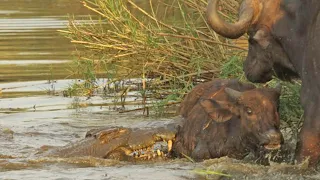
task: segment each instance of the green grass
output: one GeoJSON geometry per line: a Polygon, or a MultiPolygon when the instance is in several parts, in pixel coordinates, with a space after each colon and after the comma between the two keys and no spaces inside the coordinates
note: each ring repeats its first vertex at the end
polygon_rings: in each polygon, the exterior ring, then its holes
{"type": "Polygon", "coordinates": [[[242,81],[246,81],[246,79],[243,71],[243,67],[242,62],[243,64],[242,57],[234,56],[231,57],[231,58],[222,65],[220,75],[219,73],[219,78],[227,79],[232,78],[236,78],[242,81]]]}

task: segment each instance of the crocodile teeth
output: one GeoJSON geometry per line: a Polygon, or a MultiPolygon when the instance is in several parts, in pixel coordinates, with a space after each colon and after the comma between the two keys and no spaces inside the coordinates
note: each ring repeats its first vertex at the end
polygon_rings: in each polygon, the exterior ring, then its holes
{"type": "Polygon", "coordinates": [[[133,156],[133,157],[137,157],[138,156],[138,152],[136,151],[134,151],[133,156]]]}
{"type": "Polygon", "coordinates": [[[143,158],[148,157],[148,155],[140,155],[139,158],[143,158]]]}
{"type": "Polygon", "coordinates": [[[167,144],[168,146],[168,151],[169,153],[172,149],[172,144],[173,144],[172,140],[168,140],[167,144]]]}
{"type": "Polygon", "coordinates": [[[157,155],[160,156],[161,156],[161,152],[158,148],[157,150],[157,155]]]}
{"type": "Polygon", "coordinates": [[[146,154],[147,152],[147,151],[143,149],[142,148],[140,153],[142,154],[146,154]]]}

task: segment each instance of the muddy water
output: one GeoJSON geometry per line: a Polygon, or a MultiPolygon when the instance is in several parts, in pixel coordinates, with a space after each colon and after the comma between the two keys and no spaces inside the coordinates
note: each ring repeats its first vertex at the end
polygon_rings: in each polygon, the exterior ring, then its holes
{"type": "MultiPolygon", "coordinates": [[[[142,122],[154,121],[155,118],[146,118],[139,113],[121,114],[110,110],[113,106],[102,106],[98,105],[113,101],[95,97],[90,99],[82,98],[77,99],[64,97],[60,94],[68,85],[78,80],[68,79],[68,62],[72,59],[71,52],[73,47],[68,40],[60,36],[56,30],[66,28],[67,14],[74,14],[80,19],[91,13],[84,9],[78,0],[1,0],[0,5],[0,105],[0,179],[113,179],[200,179],[205,178],[195,174],[193,169],[208,169],[226,173],[232,176],[231,179],[316,179],[320,176],[316,173],[306,174],[303,166],[297,166],[274,164],[267,167],[255,164],[251,161],[238,161],[226,158],[211,160],[200,163],[192,163],[185,159],[180,159],[163,162],[142,163],[138,164],[90,158],[60,159],[33,158],[35,154],[42,145],[61,146],[79,140],[84,136],[85,132],[92,128],[108,125],[135,126],[142,122]],[[81,104],[81,108],[74,108],[73,104],[81,104]]],[[[209,175],[208,179],[220,179],[219,175],[209,175]]],[[[88,22],[82,19],[83,24],[88,22]]]]}
{"type": "Polygon", "coordinates": [[[101,107],[97,105],[113,101],[95,97],[90,99],[82,98],[78,99],[62,97],[61,92],[76,80],[66,78],[71,74],[68,70],[72,56],[73,47],[66,38],[60,36],[57,30],[65,28],[67,24],[68,14],[74,14],[81,23],[89,23],[85,18],[90,12],[84,8],[79,0],[1,0],[0,5],[0,100],[0,179],[138,179],[183,179],[183,177],[192,177],[190,164],[176,163],[159,163],[135,165],[121,162],[90,158],[61,160],[63,159],[41,159],[32,157],[42,145],[59,146],[78,140],[84,137],[85,132],[92,128],[108,125],[120,125],[131,126],[140,121],[149,121],[154,119],[148,119],[138,114],[121,114],[109,110],[108,106],[101,107]],[[75,109],[72,104],[82,104],[82,109],[75,109]]]}

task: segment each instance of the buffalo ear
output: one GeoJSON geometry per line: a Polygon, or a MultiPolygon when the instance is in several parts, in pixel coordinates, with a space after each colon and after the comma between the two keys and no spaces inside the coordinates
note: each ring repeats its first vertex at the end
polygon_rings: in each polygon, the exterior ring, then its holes
{"type": "MultiPolygon", "coordinates": [[[[224,103],[222,102],[215,101],[211,99],[204,99],[200,101],[200,104],[211,119],[217,122],[225,122],[231,119],[233,115],[232,112],[227,109],[220,107],[222,106],[220,105],[224,103]]],[[[210,120],[209,124],[211,122],[210,120]]],[[[206,124],[208,124],[207,122],[206,124]]]]}
{"type": "Polygon", "coordinates": [[[279,101],[279,98],[281,94],[282,88],[281,84],[279,83],[278,83],[275,88],[271,88],[271,90],[269,94],[270,94],[269,97],[273,100],[277,102],[279,101]]]}
{"type": "Polygon", "coordinates": [[[268,96],[269,99],[273,101],[278,103],[280,95],[281,95],[282,87],[280,83],[277,83],[276,87],[274,88],[267,88],[265,91],[265,95],[268,96]]]}
{"type": "Polygon", "coordinates": [[[269,46],[270,42],[268,38],[269,37],[267,33],[264,29],[259,29],[255,34],[253,37],[253,39],[257,41],[262,48],[265,49],[269,46]]]}

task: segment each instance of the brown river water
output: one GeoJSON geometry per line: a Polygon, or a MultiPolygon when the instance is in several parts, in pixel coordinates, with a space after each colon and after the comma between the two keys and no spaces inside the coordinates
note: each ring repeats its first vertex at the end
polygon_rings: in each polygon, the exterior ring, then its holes
{"type": "MultiPolygon", "coordinates": [[[[76,79],[70,79],[69,64],[72,58],[73,45],[65,38],[60,35],[56,30],[65,28],[68,21],[68,14],[74,14],[80,22],[86,23],[85,18],[90,12],[84,8],[78,0],[0,0],[0,139],[0,179],[44,179],[48,180],[81,179],[116,179],[157,179],[161,180],[200,179],[320,179],[319,172],[306,172],[304,166],[274,163],[270,166],[257,165],[252,161],[239,161],[227,158],[216,159],[198,163],[193,163],[185,159],[177,159],[160,162],[133,163],[91,158],[76,158],[72,159],[50,158],[37,158],[33,156],[42,145],[61,146],[82,139],[87,131],[93,128],[109,125],[128,126],[134,126],[155,120],[156,118],[142,116],[140,112],[120,114],[117,112],[111,111],[109,107],[95,105],[113,101],[95,97],[90,99],[82,98],[75,99],[62,96],[61,92],[76,79]],[[207,169],[225,173],[232,177],[213,175],[201,176],[195,173],[195,169],[207,169]],[[76,109],[72,106],[76,101],[87,105],[80,109],[76,109]]],[[[164,121],[169,119],[157,119],[159,121],[164,121]]]]}

